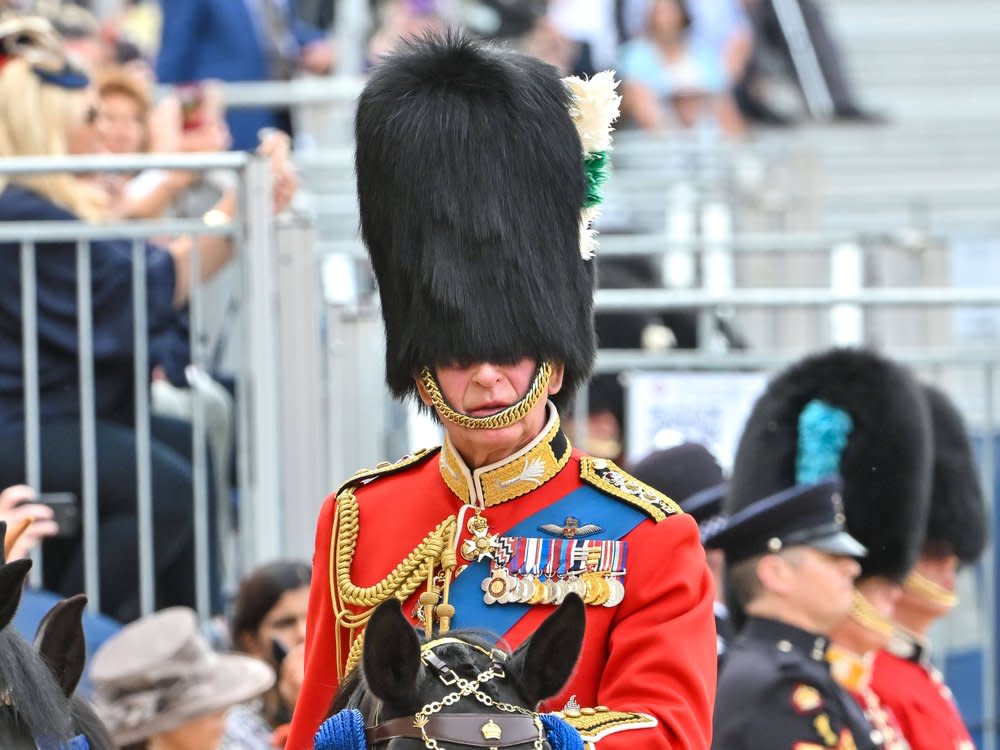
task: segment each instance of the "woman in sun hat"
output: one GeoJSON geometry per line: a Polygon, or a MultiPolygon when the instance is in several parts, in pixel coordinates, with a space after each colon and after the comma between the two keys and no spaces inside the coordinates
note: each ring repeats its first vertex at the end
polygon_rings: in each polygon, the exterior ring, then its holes
{"type": "Polygon", "coordinates": [[[225,712],[231,707],[262,694],[274,684],[274,671],[261,661],[248,656],[214,653],[199,631],[196,614],[188,608],[170,608],[145,617],[126,627],[104,644],[94,657],[91,668],[97,710],[120,746],[150,750],[208,750],[218,747],[223,733],[225,712]]]}

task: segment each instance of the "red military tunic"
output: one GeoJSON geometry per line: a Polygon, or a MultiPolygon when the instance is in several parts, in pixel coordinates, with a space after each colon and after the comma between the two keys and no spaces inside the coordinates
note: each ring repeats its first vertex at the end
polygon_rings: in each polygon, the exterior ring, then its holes
{"type": "Polygon", "coordinates": [[[901,651],[899,655],[881,650],[876,657],[871,686],[885,705],[891,707],[913,750],[975,750],[975,746],[962,719],[950,690],[944,682],[941,674],[930,662],[923,647],[910,639],[901,638],[897,635],[893,650],[901,651]]]}
{"type": "MultiPolygon", "coordinates": [[[[623,600],[615,607],[587,606],[587,626],[581,657],[567,687],[542,709],[560,710],[573,695],[580,706],[606,706],[613,710],[642,712],[656,718],[656,727],[618,732],[599,739],[600,750],[639,746],[654,749],[708,750],[716,679],[716,639],[713,615],[713,585],[694,520],[678,512],[671,500],[627,478],[624,488],[603,480],[598,468],[615,466],[585,457],[569,447],[553,408],[548,424],[531,444],[505,461],[470,472],[447,440],[442,448],[381,469],[376,478],[362,485],[358,479],[324,504],[318,523],[307,629],[305,676],[286,750],[311,750],[315,732],[327,715],[356,633],[343,625],[365,608],[344,604],[338,570],[348,558],[351,584],[369,588],[386,578],[442,521],[462,515],[456,547],[471,537],[465,523],[471,503],[482,505],[492,533],[501,533],[537,515],[561,525],[564,518],[545,518],[544,510],[584,487],[596,487],[624,516],[640,507],[644,514],[623,538],[628,548],[623,600]],[[357,522],[345,524],[338,514],[357,507],[357,522]],[[357,555],[343,547],[355,530],[357,555]]],[[[511,649],[525,641],[554,607],[543,605],[526,606],[526,613],[501,634],[511,649]]],[[[421,585],[407,598],[403,609],[415,622],[421,585]]],[[[588,523],[588,507],[584,501],[575,514],[582,526],[588,523]]],[[[463,627],[461,605],[455,601],[455,627],[463,627]]],[[[502,603],[489,609],[501,616],[502,603]]]]}

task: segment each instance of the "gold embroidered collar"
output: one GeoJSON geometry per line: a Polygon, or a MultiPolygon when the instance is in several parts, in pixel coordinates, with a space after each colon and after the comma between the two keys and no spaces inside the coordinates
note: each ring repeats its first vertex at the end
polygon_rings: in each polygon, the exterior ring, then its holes
{"type": "Polygon", "coordinates": [[[550,403],[548,421],[537,437],[525,447],[503,460],[471,471],[446,435],[439,459],[439,470],[446,484],[463,503],[482,508],[494,506],[525,494],[541,486],[556,476],[569,460],[571,449],[569,441],[561,430],[559,417],[555,406],[550,403]]]}

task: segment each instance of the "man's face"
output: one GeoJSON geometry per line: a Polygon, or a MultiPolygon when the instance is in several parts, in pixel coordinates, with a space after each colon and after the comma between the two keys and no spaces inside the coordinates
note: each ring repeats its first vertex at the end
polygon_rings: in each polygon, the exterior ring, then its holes
{"type": "Polygon", "coordinates": [[[951,593],[955,592],[956,582],[959,565],[958,557],[953,554],[939,556],[921,555],[914,568],[915,572],[951,593]]]}
{"type": "Polygon", "coordinates": [[[486,363],[476,363],[466,366],[440,366],[435,369],[438,382],[445,399],[455,410],[474,417],[485,417],[499,412],[517,402],[528,390],[536,369],[535,360],[524,358],[513,365],[486,363]]]}
{"type": "MultiPolygon", "coordinates": [[[[537,367],[536,360],[524,358],[513,364],[478,363],[462,366],[437,366],[434,371],[442,394],[452,409],[473,417],[489,417],[520,401],[530,389],[537,367]]],[[[541,398],[524,418],[514,424],[498,429],[471,429],[445,421],[444,428],[460,451],[466,454],[470,448],[485,451],[489,459],[497,460],[525,445],[535,437],[545,424],[546,398],[541,398]]],[[[563,365],[553,364],[548,389],[548,395],[556,394],[562,386],[563,365]]],[[[429,398],[418,380],[421,397],[429,406],[429,398]]]]}
{"type": "Polygon", "coordinates": [[[794,547],[782,555],[794,572],[787,598],[814,624],[817,632],[828,632],[833,625],[849,614],[852,608],[854,589],[854,582],[860,571],[860,567],[854,559],[846,556],[832,554],[807,547],[794,547]]]}

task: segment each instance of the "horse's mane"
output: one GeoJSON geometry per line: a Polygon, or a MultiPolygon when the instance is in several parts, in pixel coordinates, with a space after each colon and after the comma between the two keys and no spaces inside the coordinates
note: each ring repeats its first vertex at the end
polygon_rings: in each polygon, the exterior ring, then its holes
{"type": "Polygon", "coordinates": [[[72,719],[72,731],[77,734],[83,734],[87,739],[91,750],[116,750],[118,746],[115,743],[108,730],[89,703],[77,696],[73,696],[70,700],[70,707],[72,719]]]}
{"type": "MultiPolygon", "coordinates": [[[[369,692],[364,677],[360,662],[344,677],[332,701],[327,716],[332,715],[346,708],[359,708],[360,703],[369,692]]],[[[488,650],[502,647],[500,640],[496,635],[488,631],[477,629],[458,629],[448,633],[447,636],[488,650]]],[[[422,645],[427,641],[422,631],[418,631],[418,637],[422,645]]]]}
{"type": "Polygon", "coordinates": [[[71,716],[67,701],[51,673],[27,642],[9,627],[0,631],[0,696],[9,697],[20,721],[36,739],[57,742],[68,740],[73,734],[71,726],[71,716]]]}

